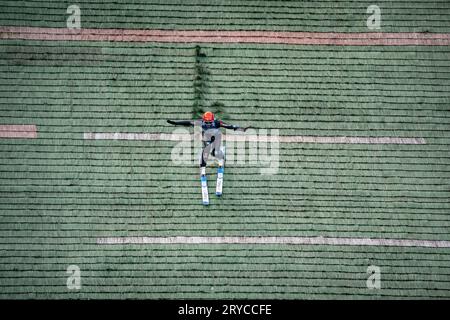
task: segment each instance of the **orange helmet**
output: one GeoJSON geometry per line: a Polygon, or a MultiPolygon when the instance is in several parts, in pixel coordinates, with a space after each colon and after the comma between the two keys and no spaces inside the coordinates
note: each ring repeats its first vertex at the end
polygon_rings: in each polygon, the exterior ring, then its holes
{"type": "Polygon", "coordinates": [[[204,113],[202,117],[203,121],[210,122],[214,121],[214,114],[212,112],[208,111],[204,113]]]}

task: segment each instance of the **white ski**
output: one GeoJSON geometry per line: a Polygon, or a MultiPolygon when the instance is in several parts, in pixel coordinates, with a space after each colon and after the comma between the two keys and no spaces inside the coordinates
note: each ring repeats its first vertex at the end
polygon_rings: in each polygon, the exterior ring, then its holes
{"type": "Polygon", "coordinates": [[[217,196],[221,196],[222,195],[223,179],[224,168],[223,167],[219,167],[217,170],[217,174],[216,189],[216,194],[217,196]]]}
{"type": "Polygon", "coordinates": [[[209,205],[209,197],[207,184],[207,180],[206,175],[201,175],[201,179],[202,195],[202,201],[203,205],[209,205]]]}
{"type": "MultiPolygon", "coordinates": [[[[224,166],[224,160],[221,164],[220,162],[217,171],[216,190],[216,194],[217,196],[221,196],[222,194],[223,184],[224,166]]],[[[221,146],[223,147],[221,148],[225,159],[225,146],[221,146]]]]}

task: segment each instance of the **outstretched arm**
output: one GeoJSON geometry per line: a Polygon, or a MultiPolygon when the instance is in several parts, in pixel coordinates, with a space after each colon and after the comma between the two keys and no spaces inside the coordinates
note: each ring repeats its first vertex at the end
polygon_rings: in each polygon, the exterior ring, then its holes
{"type": "Polygon", "coordinates": [[[248,129],[252,127],[240,127],[236,125],[227,124],[222,121],[220,121],[220,126],[227,129],[233,129],[235,131],[241,131],[245,132],[248,129]]]}
{"type": "Polygon", "coordinates": [[[167,120],[168,123],[173,125],[190,126],[194,126],[194,121],[190,120],[167,120]]]}

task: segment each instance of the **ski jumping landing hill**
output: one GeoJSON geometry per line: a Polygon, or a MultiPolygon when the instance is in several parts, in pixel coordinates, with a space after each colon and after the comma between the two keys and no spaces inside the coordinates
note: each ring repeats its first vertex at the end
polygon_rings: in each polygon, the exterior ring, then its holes
{"type": "Polygon", "coordinates": [[[449,114],[450,50],[448,39],[450,5],[448,1],[377,1],[382,13],[381,30],[368,30],[366,10],[374,1],[327,1],[305,2],[271,1],[210,1],[202,6],[193,1],[135,2],[76,1],[80,9],[81,32],[66,29],[68,2],[37,1],[2,1],[0,16],[0,189],[0,298],[450,298],[449,114]],[[171,160],[174,141],[86,139],[85,133],[172,133],[165,119],[191,119],[194,103],[199,96],[206,105],[217,101],[224,104],[230,122],[267,129],[279,129],[281,135],[324,137],[371,137],[416,138],[419,143],[280,143],[280,168],[276,175],[260,175],[258,165],[227,165],[223,198],[211,200],[211,206],[204,208],[200,202],[198,170],[195,166],[177,166],[171,160]],[[263,35],[241,33],[238,38],[199,33],[181,36],[172,30],[264,31],[263,35]],[[169,36],[156,38],[133,38],[133,30],[162,30],[170,31],[169,36]],[[200,96],[194,89],[196,62],[204,66],[204,86],[200,96]],[[313,32],[299,43],[288,44],[280,32],[313,32]],[[396,33],[400,39],[376,46],[373,32],[396,33]],[[379,267],[382,283],[369,282],[380,289],[367,288],[367,280],[374,267],[379,267]],[[336,39],[358,31],[358,45],[336,39]],[[76,273],[68,270],[80,270],[81,287],[77,286],[76,273]],[[196,56],[197,44],[204,54],[196,56]]]}

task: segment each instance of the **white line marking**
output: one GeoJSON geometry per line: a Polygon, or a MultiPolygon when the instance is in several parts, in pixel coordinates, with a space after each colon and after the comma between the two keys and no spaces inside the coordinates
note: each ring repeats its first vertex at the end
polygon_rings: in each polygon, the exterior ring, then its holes
{"type": "Polygon", "coordinates": [[[188,135],[182,134],[175,134],[153,133],[117,133],[119,132],[113,133],[93,133],[87,132],[89,133],[84,133],[84,139],[91,140],[143,140],[160,141],[158,140],[167,141],[178,141],[182,139],[189,139],[188,135]]]}
{"type": "MultiPolygon", "coordinates": [[[[247,135],[243,134],[239,135],[234,134],[228,137],[229,140],[240,141],[280,142],[287,143],[317,143],[340,144],[426,144],[425,138],[384,137],[360,137],[332,136],[277,136],[255,135],[247,135]]],[[[176,141],[193,139],[193,135],[181,134],[149,133],[98,133],[88,132],[84,134],[84,139],[89,140],[139,140],[162,141],[176,141]]],[[[227,140],[227,136],[224,135],[223,140],[227,140]]]]}
{"type": "Polygon", "coordinates": [[[426,240],[402,239],[383,239],[361,238],[339,238],[317,237],[225,237],[200,237],[196,236],[192,237],[178,236],[174,237],[109,237],[97,239],[97,244],[111,245],[128,244],[280,244],[303,245],[325,245],[348,246],[383,246],[406,247],[420,247],[443,248],[450,248],[450,241],[426,240]]]}

